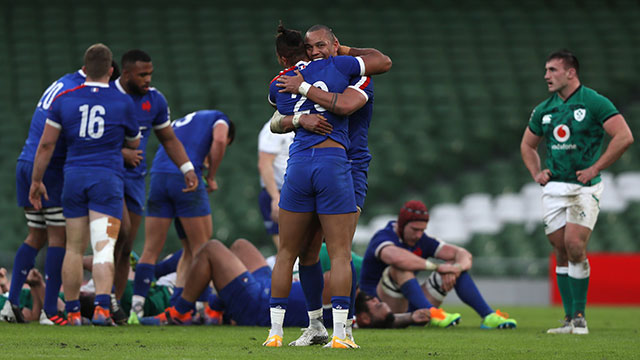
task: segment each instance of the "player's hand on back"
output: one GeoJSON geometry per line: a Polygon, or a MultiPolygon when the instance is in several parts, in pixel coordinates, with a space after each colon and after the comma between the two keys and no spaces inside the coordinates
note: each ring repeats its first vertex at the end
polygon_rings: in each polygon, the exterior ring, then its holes
{"type": "Polygon", "coordinates": [[[125,163],[126,166],[129,167],[134,168],[138,166],[142,160],[143,159],[142,154],[143,151],[138,149],[131,149],[124,147],[126,148],[122,148],[122,153],[125,163]]]}
{"type": "Polygon", "coordinates": [[[278,77],[276,86],[283,88],[278,91],[281,92],[286,92],[294,94],[299,94],[298,90],[300,85],[304,82],[304,78],[299,70],[295,70],[295,76],[287,76],[285,75],[278,77]]]}
{"type": "Polygon", "coordinates": [[[195,172],[196,171],[190,170],[184,176],[186,186],[187,187],[181,190],[184,192],[192,192],[196,190],[198,185],[198,178],[195,172]]]}
{"type": "Polygon", "coordinates": [[[29,193],[29,200],[36,210],[40,210],[42,207],[42,196],[45,200],[49,200],[49,199],[45,185],[41,182],[37,183],[36,182],[32,182],[29,193]]]}
{"type": "Polygon", "coordinates": [[[300,117],[300,125],[308,131],[321,135],[327,135],[331,133],[333,128],[332,126],[323,115],[319,114],[305,114],[300,117]]]}

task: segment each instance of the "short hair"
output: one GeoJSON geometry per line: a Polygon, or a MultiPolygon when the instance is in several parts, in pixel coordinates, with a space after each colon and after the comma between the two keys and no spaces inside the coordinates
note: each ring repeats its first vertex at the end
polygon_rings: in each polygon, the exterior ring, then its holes
{"type": "Polygon", "coordinates": [[[549,55],[546,61],[547,62],[554,59],[558,59],[562,60],[566,68],[574,68],[577,74],[579,74],[579,62],[576,56],[570,51],[566,49],[561,49],[563,50],[556,51],[549,55]]]}
{"type": "Polygon", "coordinates": [[[84,63],[87,76],[93,79],[98,79],[107,75],[112,64],[112,52],[107,46],[101,43],[96,43],[98,44],[91,45],[86,51],[84,55],[84,63]]]}
{"type": "Polygon", "coordinates": [[[235,125],[229,118],[228,123],[228,136],[229,141],[228,145],[231,145],[233,142],[235,138],[235,125]]]}
{"type": "Polygon", "coordinates": [[[286,29],[280,21],[277,29],[276,38],[276,50],[278,55],[285,58],[290,62],[305,58],[306,56],[306,52],[302,35],[299,30],[286,29]]]}
{"type": "Polygon", "coordinates": [[[138,61],[145,62],[152,62],[151,57],[145,52],[139,49],[133,49],[124,53],[121,58],[121,64],[123,71],[129,64],[134,64],[138,61]]]}
{"type": "MultiPolygon", "coordinates": [[[[373,319],[370,315],[371,321],[368,325],[364,325],[359,322],[358,321],[358,325],[362,327],[375,328],[392,328],[396,316],[391,312],[386,315],[384,319],[373,319]]],[[[361,291],[356,295],[355,306],[355,311],[356,319],[358,319],[358,315],[364,313],[370,313],[366,302],[374,297],[369,295],[362,291],[361,291]]]]}
{"type": "Polygon", "coordinates": [[[333,32],[332,29],[325,25],[321,24],[317,24],[312,26],[307,30],[307,33],[316,31],[323,30],[327,33],[330,41],[332,42],[336,40],[337,38],[333,32]]]}

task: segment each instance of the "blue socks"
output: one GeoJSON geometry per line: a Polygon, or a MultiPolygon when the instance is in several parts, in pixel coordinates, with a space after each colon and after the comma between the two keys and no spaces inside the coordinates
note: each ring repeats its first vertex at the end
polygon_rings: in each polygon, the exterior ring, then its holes
{"type": "Polygon", "coordinates": [[[209,307],[213,310],[220,311],[224,311],[225,307],[225,305],[218,295],[211,293],[208,299],[208,301],[209,307]]]}
{"type": "Polygon", "coordinates": [[[404,283],[400,288],[401,291],[405,298],[408,299],[410,305],[410,309],[421,309],[423,308],[428,309],[434,306],[426,299],[421,287],[416,279],[412,278],[404,283]]]}
{"type": "Polygon", "coordinates": [[[281,309],[286,310],[288,303],[288,298],[277,298],[271,297],[270,300],[270,308],[277,308],[281,309]]]}
{"type": "Polygon", "coordinates": [[[344,310],[348,310],[351,300],[350,302],[350,297],[342,296],[332,296],[331,299],[332,307],[333,309],[344,310]]]}
{"type": "Polygon", "coordinates": [[[157,280],[158,279],[163,276],[171,273],[176,272],[178,263],[183,252],[183,249],[180,249],[172,254],[167,258],[159,262],[155,266],[155,272],[154,274],[157,280]]]}
{"type": "Polygon", "coordinates": [[[208,302],[209,300],[210,295],[212,295],[212,288],[209,286],[207,286],[196,301],[201,302],[208,302]]]}
{"type": "Polygon", "coordinates": [[[465,303],[471,307],[483,318],[493,312],[492,308],[486,303],[476,286],[470,275],[465,270],[458,278],[454,287],[459,298],[465,303]]]}
{"type": "Polygon", "coordinates": [[[141,296],[146,298],[151,284],[154,279],[154,273],[155,265],[153,264],[138,263],[135,270],[135,275],[133,289],[133,294],[141,296]]]}
{"type": "Polygon", "coordinates": [[[61,276],[61,271],[65,253],[65,247],[49,247],[47,250],[45,265],[45,277],[46,281],[44,303],[43,307],[45,312],[48,316],[56,315],[58,311],[57,304],[58,296],[62,281],[61,276]]]}
{"type": "Polygon", "coordinates": [[[101,294],[96,296],[94,301],[94,305],[102,307],[104,309],[110,309],[110,303],[111,299],[109,294],[101,294]]]}
{"type": "Polygon", "coordinates": [[[324,282],[322,268],[320,261],[319,260],[316,264],[307,266],[299,265],[299,272],[300,282],[305,298],[306,306],[308,311],[316,310],[322,308],[322,293],[324,286],[324,282]]]}
{"type": "Polygon", "coordinates": [[[194,303],[189,302],[180,296],[175,302],[175,308],[179,313],[184,314],[192,311],[195,307],[194,303]]]}
{"type": "Polygon", "coordinates": [[[169,301],[171,307],[176,305],[178,300],[181,296],[182,293],[184,289],[183,287],[176,287],[175,286],[174,291],[169,301]]]}
{"type": "Polygon", "coordinates": [[[12,304],[18,306],[19,302],[20,293],[29,272],[34,266],[38,250],[24,243],[23,243],[18,250],[15,257],[12,273],[12,280],[10,285],[9,300],[12,304]]]}
{"type": "Polygon", "coordinates": [[[67,313],[74,312],[79,312],[80,310],[80,301],[78,300],[74,300],[70,301],[67,301],[65,305],[65,308],[67,313]]]}

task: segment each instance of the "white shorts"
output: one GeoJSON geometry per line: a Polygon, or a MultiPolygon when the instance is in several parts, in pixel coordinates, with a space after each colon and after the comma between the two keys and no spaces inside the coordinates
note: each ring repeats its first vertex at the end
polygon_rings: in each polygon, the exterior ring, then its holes
{"type": "Polygon", "coordinates": [[[593,230],[599,213],[599,202],[604,186],[602,181],[597,184],[589,187],[571,183],[557,182],[550,182],[544,187],[542,200],[544,215],[543,220],[545,228],[545,234],[550,234],[565,226],[567,222],[577,224],[593,230]]]}

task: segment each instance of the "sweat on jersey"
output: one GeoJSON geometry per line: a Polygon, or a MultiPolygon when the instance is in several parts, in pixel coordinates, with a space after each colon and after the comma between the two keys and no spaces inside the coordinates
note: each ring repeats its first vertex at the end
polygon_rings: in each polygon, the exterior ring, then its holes
{"type": "Polygon", "coordinates": [[[341,93],[350,83],[352,77],[364,75],[365,71],[364,63],[361,58],[348,56],[339,56],[326,59],[319,59],[309,62],[300,62],[293,67],[285,70],[272,80],[269,90],[269,100],[271,104],[277,106],[278,111],[283,115],[321,113],[334,128],[329,135],[321,135],[310,132],[302,128],[297,128],[294,141],[289,150],[290,155],[318,144],[329,138],[339,143],[348,149],[350,145],[348,131],[348,123],[345,117],[338,116],[328,111],[300,94],[280,93],[280,88],[276,86],[278,77],[284,75],[295,75],[294,70],[299,69],[307,83],[326,91],[341,93]]]}
{"type": "MultiPolygon", "coordinates": [[[[213,139],[213,128],[219,123],[225,123],[228,127],[229,123],[229,117],[220,111],[214,110],[202,110],[191,113],[182,118],[173,121],[171,125],[177,138],[181,141],[190,160],[194,166],[197,175],[201,177],[204,160],[210,150],[213,139]]],[[[152,164],[151,173],[169,173],[182,174],[178,166],[174,164],[167,154],[162,144],[158,149],[152,164]]]]}
{"type": "MultiPolygon", "coordinates": [[[[86,75],[81,69],[75,72],[67,74],[55,81],[45,90],[40,99],[33,114],[27,138],[24,145],[21,153],[18,158],[18,160],[33,162],[44,129],[48,111],[53,101],[57,95],[65,91],[76,87],[85,82],[86,75]]],[[[61,136],[57,142],[54,152],[49,163],[49,167],[61,169],[64,165],[66,153],[66,145],[61,136]]]]}
{"type": "Polygon", "coordinates": [[[380,259],[380,253],[383,248],[390,245],[396,246],[405,249],[414,254],[425,259],[436,256],[439,250],[444,243],[424,233],[414,246],[410,246],[402,242],[394,229],[394,225],[397,221],[390,221],[385,228],[377,232],[370,241],[364,256],[361,272],[360,283],[360,289],[371,296],[376,296],[376,288],[382,276],[383,271],[388,265],[380,259]]]}
{"type": "Polygon", "coordinates": [[[133,116],[133,102],[129,96],[121,93],[118,89],[105,83],[91,82],[86,82],[81,85],[59,94],[53,102],[47,115],[46,123],[61,130],[61,134],[67,146],[67,154],[64,169],[94,167],[111,169],[121,177],[123,172],[123,158],[121,152],[124,140],[136,140],[140,135],[138,126],[133,116]]]}
{"type": "MultiPolygon", "coordinates": [[[[550,180],[585,185],[577,180],[576,171],[588,168],[598,160],[601,154],[603,141],[605,132],[603,126],[604,122],[620,113],[610,100],[590,88],[581,85],[564,101],[555,93],[535,108],[531,115],[528,126],[532,133],[546,139],[546,146],[547,154],[546,165],[552,174],[550,180]]],[[[586,185],[591,186],[600,182],[601,178],[599,174],[586,185]]]]}

